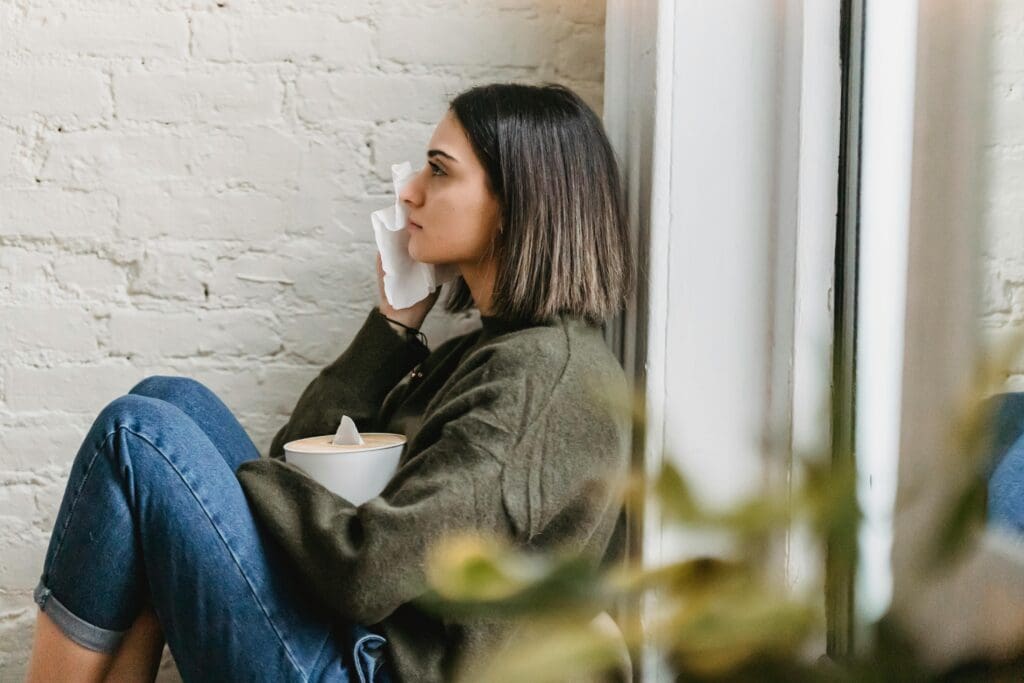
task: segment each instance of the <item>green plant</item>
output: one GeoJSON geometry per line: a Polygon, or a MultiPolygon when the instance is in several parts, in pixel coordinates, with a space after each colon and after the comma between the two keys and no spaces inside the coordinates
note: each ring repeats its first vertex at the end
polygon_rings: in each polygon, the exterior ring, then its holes
{"type": "MultiPolygon", "coordinates": [[[[464,617],[500,615],[521,620],[524,629],[516,640],[472,672],[472,681],[559,681],[601,674],[616,662],[620,642],[591,622],[594,615],[624,601],[655,600],[654,617],[645,624],[621,623],[622,636],[635,661],[645,644],[660,651],[679,680],[769,680],[808,681],[934,680],[893,625],[885,620],[875,625],[870,651],[840,665],[807,659],[805,652],[810,639],[821,633],[824,619],[820,585],[809,594],[797,595],[766,569],[764,549],[771,538],[800,523],[852,563],[856,556],[859,512],[854,465],[825,451],[793,454],[796,485],[784,491],[767,490],[727,509],[713,509],[702,503],[669,456],[652,482],[633,471],[621,488],[623,504],[635,514],[651,498],[666,521],[681,528],[712,530],[732,538],[735,551],[728,558],[693,557],[656,568],[628,563],[601,571],[594,559],[562,554],[529,554],[495,539],[471,534],[452,537],[434,547],[427,562],[430,590],[418,604],[437,613],[464,617]]],[[[999,389],[1010,359],[1024,348],[1024,336],[984,357],[951,434],[965,458],[980,458],[989,442],[983,398],[999,389]]],[[[972,531],[984,522],[985,481],[978,477],[966,481],[951,505],[935,545],[934,567],[939,568],[969,548],[972,531]]],[[[631,414],[634,429],[644,429],[641,397],[604,397],[631,414]]],[[[992,667],[983,669],[985,675],[995,675],[992,667]]],[[[973,680],[967,671],[958,680],[973,680]]]]}

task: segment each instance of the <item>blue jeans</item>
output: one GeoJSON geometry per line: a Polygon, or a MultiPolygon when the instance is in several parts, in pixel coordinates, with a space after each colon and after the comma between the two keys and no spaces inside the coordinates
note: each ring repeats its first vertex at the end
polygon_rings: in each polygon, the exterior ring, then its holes
{"type": "Polygon", "coordinates": [[[991,471],[988,482],[988,515],[989,523],[1024,534],[1024,391],[997,395],[989,399],[990,407],[994,409],[992,425],[993,444],[989,466],[991,471]]]}
{"type": "Polygon", "coordinates": [[[234,473],[239,463],[260,457],[258,450],[227,407],[208,388],[186,377],[150,376],[127,393],[111,402],[99,413],[76,455],[48,548],[34,600],[69,638],[92,650],[112,653],[143,608],[152,605],[184,681],[389,681],[383,637],[358,624],[340,624],[297,585],[280,548],[259,529],[234,473]]]}

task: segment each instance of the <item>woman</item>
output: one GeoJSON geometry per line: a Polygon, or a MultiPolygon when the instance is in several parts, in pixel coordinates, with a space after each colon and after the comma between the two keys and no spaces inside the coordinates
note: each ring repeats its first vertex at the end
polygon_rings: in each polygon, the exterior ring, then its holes
{"type": "Polygon", "coordinates": [[[987,477],[987,518],[988,524],[1013,534],[1024,535],[1024,392],[1006,392],[989,397],[985,400],[981,409],[989,420],[987,436],[991,439],[985,462],[985,473],[987,477]]]}
{"type": "Polygon", "coordinates": [[[450,680],[512,635],[512,624],[498,619],[447,620],[419,609],[413,602],[424,590],[424,558],[428,547],[448,533],[475,530],[499,535],[525,549],[571,549],[600,560],[619,552],[620,508],[613,484],[627,472],[629,419],[594,392],[625,391],[625,376],[603,341],[600,324],[621,307],[633,285],[634,276],[616,161],[597,115],[565,87],[498,84],[473,88],[457,96],[432,135],[424,167],[404,186],[400,198],[409,209],[410,255],[424,263],[456,265],[460,274],[445,305],[452,312],[478,307],[483,327],[428,350],[417,331],[438,297],[438,291],[408,309],[393,310],[382,294],[346,351],[311,382],[263,458],[229,411],[209,390],[189,378],[150,377],[103,409],[75,459],[36,593],[39,611],[30,680],[98,679],[113,671],[151,679],[165,636],[185,680],[371,680],[416,681],[450,680]],[[330,492],[281,459],[285,441],[334,432],[344,411],[361,430],[405,433],[408,440],[397,472],[380,496],[357,507],[330,492]]]}

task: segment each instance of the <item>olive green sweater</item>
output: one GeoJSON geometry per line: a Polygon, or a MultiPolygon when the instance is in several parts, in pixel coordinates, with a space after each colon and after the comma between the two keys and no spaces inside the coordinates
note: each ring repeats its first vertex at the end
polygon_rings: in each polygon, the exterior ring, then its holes
{"type": "Polygon", "coordinates": [[[620,558],[624,548],[624,521],[618,487],[628,470],[628,416],[601,397],[627,388],[623,370],[604,342],[600,328],[563,316],[545,324],[523,326],[495,317],[482,317],[482,328],[444,342],[432,351],[414,338],[398,334],[374,307],[346,351],[320,372],[302,394],[288,422],[274,437],[269,456],[242,464],[236,472],[257,519],[283,547],[301,583],[340,620],[367,625],[388,639],[387,656],[400,682],[450,681],[514,634],[514,622],[499,618],[444,619],[412,604],[426,590],[424,560],[429,545],[448,533],[474,529],[497,535],[526,550],[575,550],[605,563],[620,558]],[[404,433],[408,440],[395,475],[379,496],[357,507],[313,481],[294,465],[282,461],[284,442],[336,431],[342,412],[352,417],[359,430],[404,433]]]}

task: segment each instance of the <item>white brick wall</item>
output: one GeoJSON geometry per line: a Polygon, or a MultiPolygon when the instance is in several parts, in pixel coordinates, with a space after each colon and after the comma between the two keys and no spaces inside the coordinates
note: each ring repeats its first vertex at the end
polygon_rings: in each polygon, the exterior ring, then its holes
{"type": "MultiPolygon", "coordinates": [[[[368,213],[391,202],[390,163],[422,159],[425,145],[449,98],[466,86],[496,80],[557,81],[569,84],[601,112],[604,3],[599,0],[303,0],[67,0],[61,4],[24,0],[0,5],[0,681],[22,679],[36,612],[31,599],[71,461],[96,412],[143,377],[160,373],[189,375],[203,381],[226,400],[263,451],[313,375],[342,351],[376,299],[374,252],[368,213]]],[[[424,328],[433,345],[473,324],[435,312],[424,328]]]]}
{"type": "MultiPolygon", "coordinates": [[[[981,310],[981,327],[985,340],[1001,344],[1020,334],[1024,326],[1024,4],[1016,0],[999,0],[994,6],[988,110],[989,132],[987,141],[984,168],[988,183],[983,220],[986,228],[983,262],[984,289],[981,310]]],[[[1004,387],[1005,391],[1024,391],[1024,352],[1010,364],[1004,387]]]]}

